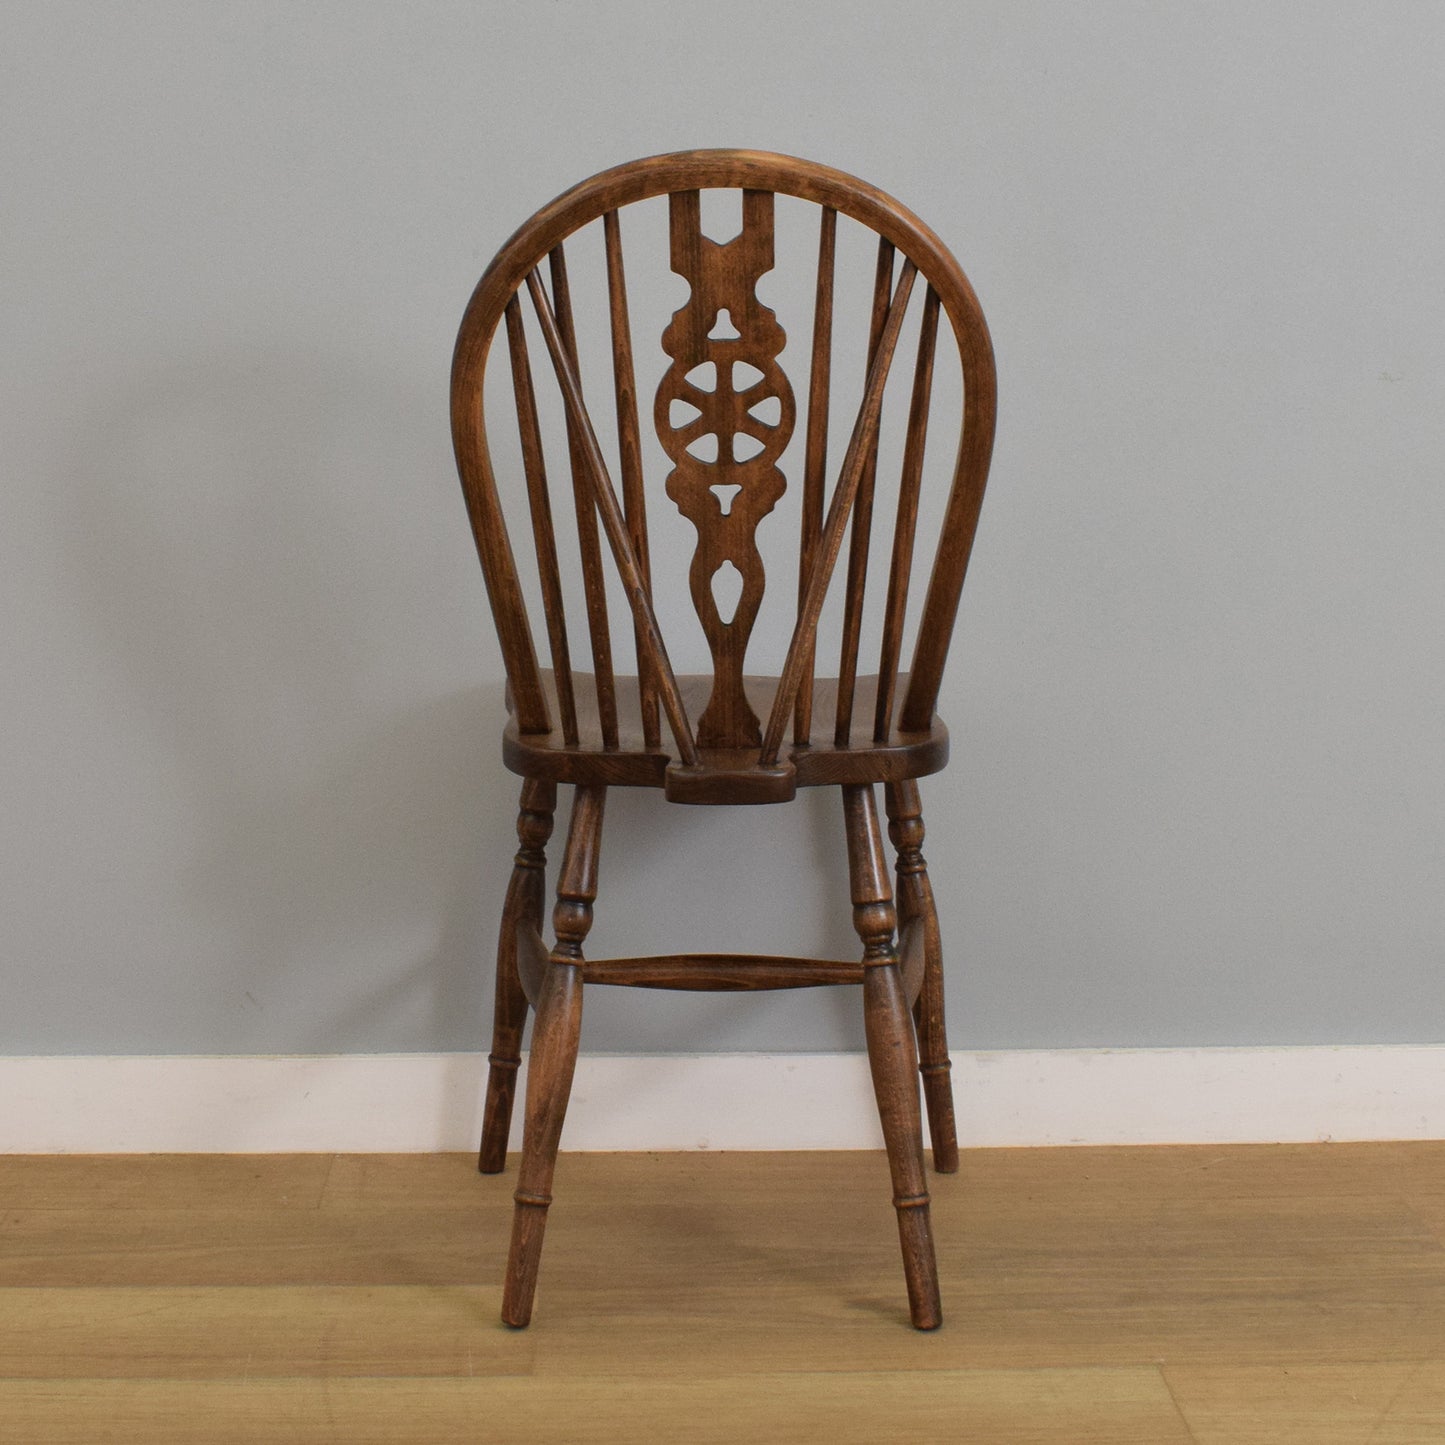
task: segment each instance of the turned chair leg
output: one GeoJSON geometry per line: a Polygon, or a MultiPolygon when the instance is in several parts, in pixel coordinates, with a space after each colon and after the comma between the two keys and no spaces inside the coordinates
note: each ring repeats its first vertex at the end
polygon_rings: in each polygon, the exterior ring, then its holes
{"type": "Polygon", "coordinates": [[[560,1137],[574,1073],[583,1011],[582,947],[591,925],[606,788],[579,786],[576,790],[554,913],[557,941],[547,964],[537,1006],[529,1065],[523,1150],[515,1201],[512,1238],[503,1295],[502,1320],[519,1329],[530,1322],[560,1137]]]}
{"type": "Polygon", "coordinates": [[[540,930],[545,892],[545,846],[552,833],[556,788],[551,781],[528,779],[522,784],[520,808],[516,826],[519,844],[503,910],[497,955],[493,1035],[478,1164],[481,1173],[500,1173],[504,1168],[528,1002],[519,974],[517,962],[517,930],[525,923],[540,930]]]}
{"type": "Polygon", "coordinates": [[[915,922],[923,929],[925,961],[921,987],[913,1006],[934,1167],[940,1173],[957,1172],[959,1160],[945,1021],[941,938],[934,895],[921,848],[925,833],[917,782],[909,780],[885,785],[885,801],[891,839],[897,851],[897,901],[900,930],[915,922]]]}
{"type": "Polygon", "coordinates": [[[893,941],[895,921],[874,791],[868,784],[843,787],[854,927],[864,945],[864,1015],[870,1065],[888,1154],[912,1323],[921,1330],[939,1327],[942,1317],[923,1156],[915,1039],[893,941]]]}

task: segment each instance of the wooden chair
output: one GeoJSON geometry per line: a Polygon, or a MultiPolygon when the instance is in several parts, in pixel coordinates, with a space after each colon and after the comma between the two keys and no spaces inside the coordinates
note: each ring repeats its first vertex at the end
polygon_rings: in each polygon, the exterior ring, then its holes
{"type": "Polygon", "coordinates": [[[760,989],[861,983],[868,1052],[889,1157],[912,1320],[922,1330],[941,1323],[915,1068],[921,1068],[936,1169],[957,1169],[937,915],[921,847],[924,831],[917,779],[945,765],[949,738],[934,708],[985,484],[994,430],[995,380],[990,340],[975,296],[954,258],[919,219],[873,186],[817,164],[761,152],[718,150],[661,155],[611,169],[576,186],[536,213],[502,247],[471,296],[455,350],[451,402],[456,457],[509,679],[504,762],[522,778],[516,859],[502,920],[480,1170],[502,1170],[527,1007],[536,1007],[522,1157],[502,1318],[518,1328],[529,1323],[556,1156],[577,1053],[584,983],[691,989],[760,989]],[[786,802],[801,787],[840,786],[861,963],[703,953],[597,961],[583,957],[596,894],[604,802],[610,786],[657,788],[670,802],[735,805],[786,802]],[[713,660],[710,675],[675,676],[654,607],[641,426],[622,245],[623,208],[667,196],[671,267],[691,288],[662,335],[653,423],[671,465],[665,493],[697,530],[688,587],[713,660]],[[743,661],[765,587],[756,533],[787,487],[777,463],[795,426],[794,392],[777,360],[786,334],[755,288],[774,263],[775,195],[815,205],[819,231],[802,466],[797,617],[778,677],[745,675],[743,661]],[[908,672],[899,671],[941,311],[959,350],[962,403],[958,450],[908,672]],[[866,365],[845,455],[830,491],[825,485],[839,216],[876,234],[877,254],[866,365]],[[885,386],[913,295],[922,300],[875,677],[857,675],[885,386]],[[522,480],[551,669],[541,668],[489,449],[483,376],[495,331],[505,325],[522,480]],[[600,218],[599,285],[605,262],[615,460],[611,465],[584,393],[564,241],[600,218]],[[567,475],[580,566],[560,555],[550,485],[564,467],[548,464],[527,339],[524,293],[560,392],[567,475]],[[837,678],[814,677],[819,621],[846,534],[849,547],[837,678]],[[553,916],[556,944],[542,941],[546,855],[559,782],[575,789],[553,916]],[[743,229],[723,245],[702,234],[700,191],[741,190],[743,229]],[[592,673],[576,672],[563,588],[580,576],[592,673]],[[602,536],[628,603],[624,637],[613,637],[602,536]],[[741,594],[730,617],[714,593],[713,576],[730,565],[742,575],[741,594]],[[896,859],[896,912],[874,796],[881,782],[896,859]],[[637,676],[616,676],[613,648],[632,646],[637,676]]]}

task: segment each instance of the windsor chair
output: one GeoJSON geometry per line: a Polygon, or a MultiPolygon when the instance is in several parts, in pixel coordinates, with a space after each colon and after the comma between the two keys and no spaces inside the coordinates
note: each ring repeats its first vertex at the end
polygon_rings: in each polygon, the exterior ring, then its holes
{"type": "Polygon", "coordinates": [[[518,1328],[530,1320],[558,1144],[575,1065],[585,983],[690,989],[760,989],[861,984],[869,1058],[890,1165],[912,1324],[926,1330],[941,1323],[915,1069],[921,1072],[936,1170],[957,1169],[937,910],[921,848],[925,831],[917,780],[945,766],[949,737],[934,708],[985,485],[994,429],[995,381],[990,339],[975,296],[954,258],[919,219],[874,187],[818,164],[756,151],[716,150],[663,155],[623,165],[578,184],[533,216],[502,246],[473,293],[458,336],[452,378],[453,433],[459,470],[508,675],[504,763],[522,778],[516,857],[500,927],[494,1027],[479,1165],[488,1174],[503,1169],[526,1011],[535,1008],[523,1149],[501,1317],[518,1328]],[[723,805],[776,803],[823,784],[840,787],[860,962],[706,953],[598,960],[583,956],[593,914],[606,790],[616,786],[656,788],[670,802],[723,805]],[[631,205],[666,196],[671,265],[691,290],[664,330],[652,425],[671,465],[664,491],[697,532],[687,583],[714,664],[709,675],[675,675],[654,603],[642,430],[622,242],[622,216],[631,205]],[[779,676],[746,675],[743,662],[765,587],[757,531],[787,489],[779,464],[799,411],[779,359],[786,333],[755,287],[774,262],[774,197],[816,207],[818,244],[802,455],[797,609],[779,676]],[[862,392],[832,492],[826,488],[838,219],[876,235],[877,251],[862,392]],[[875,676],[858,673],[885,390],[910,299],[923,292],[875,676]],[[958,347],[962,400],[958,447],[908,672],[900,671],[941,312],[958,347]],[[551,668],[540,666],[487,436],[484,374],[497,329],[505,330],[522,478],[551,668]],[[600,219],[606,280],[615,471],[585,397],[564,242],[600,219]],[[565,475],[581,571],[560,557],[549,467],[531,354],[544,349],[560,395],[565,475]],[[542,937],[546,857],[559,783],[575,788],[548,949],[542,937]],[[815,677],[819,622],[847,535],[838,677],[815,677]],[[742,231],[724,243],[702,233],[700,192],[742,191],[742,231]],[[572,667],[584,630],[570,631],[562,582],[579,576],[591,673],[572,667]],[[604,538],[629,608],[614,639],[602,545],[604,538]],[[896,857],[895,908],[874,790],[881,783],[896,857]],[[729,616],[712,582],[729,565],[741,575],[741,592],[729,616]],[[632,643],[637,675],[616,675],[613,645],[632,643]]]}

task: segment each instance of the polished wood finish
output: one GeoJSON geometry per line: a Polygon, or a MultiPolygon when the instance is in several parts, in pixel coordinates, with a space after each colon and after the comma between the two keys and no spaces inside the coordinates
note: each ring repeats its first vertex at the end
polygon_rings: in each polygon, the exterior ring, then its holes
{"type": "Polygon", "coordinates": [[[502,1319],[512,1327],[524,1327],[530,1320],[558,1147],[576,1061],[583,1003],[582,948],[592,923],[606,789],[586,786],[576,790],[553,919],[557,939],[539,996],[529,1064],[525,1142],[516,1192],[512,1239],[502,1305],[502,1319]]]}
{"type": "MultiPolygon", "coordinates": [[[[836,251],[837,212],[826,205],[820,209],[819,255],[816,280],[803,486],[798,597],[799,617],[801,621],[823,521],[824,487],[827,453],[831,366],[833,297],[836,251]]],[[[812,732],[812,701],[815,642],[810,638],[806,649],[796,707],[794,742],[807,744],[812,732]]]]}
{"type": "Polygon", "coordinates": [[[694,991],[745,991],[862,984],[863,963],[774,956],[693,953],[680,955],[602,960],[585,964],[584,977],[587,983],[609,984],[694,991]]]}
{"type": "Polygon", "coordinates": [[[511,1213],[505,1192],[477,1189],[470,1155],[8,1157],[0,1161],[0,1437],[30,1445],[215,1445],[283,1440],[298,1445],[383,1445],[510,1440],[626,1443],[649,1439],[873,1442],[898,1438],[1020,1445],[1439,1445],[1445,1426],[1445,1143],[964,1151],[959,1177],[933,1181],[940,1267],[953,1307],[945,1330],[914,1335],[897,1298],[893,1233],[868,1200],[887,1170],[877,1153],[564,1155],[566,1206],[550,1224],[545,1329],[516,1332],[498,1326],[499,1256],[511,1213]]]}
{"type": "Polygon", "coordinates": [[[854,927],[864,945],[864,1019],[870,1066],[888,1155],[912,1321],[917,1329],[931,1330],[943,1323],[922,1150],[915,1041],[894,944],[896,916],[891,897],[873,787],[852,785],[842,791],[848,850],[854,927]]]}
{"type": "Polygon", "coordinates": [[[506,307],[506,324],[525,478],[555,686],[559,707],[562,736],[570,747],[580,744],[564,601],[541,432],[519,299],[514,295],[506,307]]]}
{"type": "MultiPolygon", "coordinates": [[[[856,680],[855,695],[860,703],[853,733],[846,746],[836,747],[832,728],[836,681],[819,679],[812,736],[804,746],[792,745],[780,761],[787,792],[770,800],[786,801],[798,787],[832,786],[850,782],[885,781],[937,773],[946,763],[949,753],[948,732],[936,717],[928,730],[915,735],[895,730],[886,745],[875,744],[869,730],[879,679],[870,675],[856,680]]],[[[625,680],[620,693],[619,747],[613,750],[571,747],[560,732],[524,734],[512,718],[503,733],[503,757],[513,771],[566,783],[583,783],[594,779],[612,786],[667,786],[671,758],[666,747],[647,748],[630,678],[625,680]]],[[[735,768],[741,774],[765,780],[754,749],[712,749],[699,752],[703,773],[735,768]]],[[[754,710],[767,713],[775,701],[778,679],[745,675],[744,685],[754,710]]],[[[684,675],[676,679],[683,705],[690,710],[706,698],[713,682],[709,675],[684,675]]],[[[588,675],[579,674],[578,702],[584,732],[592,720],[588,675]]],[[[539,674],[543,696],[552,700],[555,682],[549,671],[539,674]]],[[[726,792],[715,797],[691,799],[721,803],[742,800],[726,792]]],[[[684,770],[672,768],[673,780],[684,770]]]]}
{"type": "Polygon", "coordinates": [[[916,732],[931,721],[986,480],[994,430],[996,388],[991,343],[976,297],[956,261],[930,229],[895,200],[865,182],[816,163],[756,151],[718,150],[661,155],[615,168],[580,183],[541,210],[503,246],[476,288],[461,326],[452,368],[452,419],[458,463],[489,587],[520,726],[525,731],[547,731],[551,726],[536,686],[536,663],[517,586],[488,450],[481,383],[494,333],[512,296],[556,246],[591,222],[640,201],[681,191],[718,188],[766,191],[810,201],[873,230],[918,268],[936,293],[958,348],[964,383],[964,412],[943,530],[924,604],[901,724],[916,732]]]}
{"type": "Polygon", "coordinates": [[[926,836],[917,781],[908,779],[884,785],[890,837],[897,851],[896,870],[900,930],[917,939],[920,966],[916,986],[908,988],[913,1005],[934,1167],[943,1174],[957,1171],[958,1151],[945,1024],[941,937],[935,899],[921,847],[926,836]]]}
{"type": "MultiPolygon", "coordinates": [[[[626,519],[610,479],[584,403],[574,354],[535,272],[528,277],[528,287],[547,342],[567,410],[569,431],[578,470],[589,479],[596,511],[588,510],[594,530],[599,511],[627,593],[649,662],[659,681],[663,702],[682,761],[688,765],[696,762],[696,746],[692,727],[677,695],[676,684],[638,560],[629,538],[626,519]]],[[[602,749],[615,749],[618,745],[615,687],[608,654],[608,671],[597,678],[596,692],[602,749]]],[[[593,569],[590,556],[584,555],[584,574],[601,586],[600,560],[593,569]]],[[[546,726],[527,727],[518,714],[520,724],[526,732],[547,732],[546,726]]]]}
{"type": "Polygon", "coordinates": [[[523,783],[517,826],[519,845],[505,902],[498,945],[493,1034],[479,1163],[481,1173],[498,1173],[503,1169],[529,999],[537,997],[535,987],[525,988],[518,957],[519,932],[529,927],[534,934],[542,920],[545,892],[545,847],[552,833],[556,788],[550,780],[529,778],[523,783]]]}
{"type": "MultiPolygon", "coordinates": [[[[870,368],[867,383],[843,466],[813,559],[812,569],[762,744],[761,763],[766,767],[778,759],[787,719],[800,689],[802,671],[813,651],[820,617],[850,514],[869,465],[871,451],[876,442],[885,385],[916,274],[912,262],[905,262],[870,368]]],[[[835,738],[842,735],[843,708],[840,703],[835,738]]],[[[836,685],[840,695],[845,684],[841,679],[836,685]]]]}
{"type": "Polygon", "coordinates": [[[763,596],[764,572],[756,541],[757,526],[783,496],[787,481],[776,464],[792,434],[795,413],[791,387],[776,359],[787,339],[772,310],[757,300],[756,283],[773,265],[773,193],[753,190],[743,192],[743,229],[724,245],[702,235],[699,191],[674,192],[670,198],[672,269],[690,283],[689,297],[662,335],[662,349],[673,359],[656,392],[655,421],[658,438],[674,465],[665,482],[667,494],[696,528],[697,544],[689,574],[692,599],[713,656],[715,686],[697,725],[697,740],[703,748],[740,748],[761,743],[760,722],[747,703],[742,683],[745,652],[763,596]],[[740,592],[731,616],[723,617],[713,589],[721,568],[732,567],[740,577],[740,592]],[[768,422],[753,413],[768,400],[778,403],[778,421],[768,422]],[[738,456],[739,438],[750,439],[759,449],[745,459],[738,456]],[[707,437],[713,441],[709,460],[692,451],[707,437]],[[711,370],[711,386],[691,377],[700,367],[711,370]],[[739,370],[758,373],[756,378],[738,386],[739,370]],[[692,417],[676,422],[672,414],[680,404],[692,417]],[[717,335],[725,324],[734,336],[717,335]]]}
{"type": "MultiPolygon", "coordinates": [[[[840,742],[850,736],[854,685],[856,677],[871,530],[874,491],[876,483],[879,437],[878,427],[875,422],[865,450],[851,518],[851,534],[844,607],[836,714],[835,738],[840,742]]],[[[896,248],[885,238],[879,238],[868,343],[868,364],[870,369],[876,364],[889,313],[896,248]]]]}
{"type": "Polygon", "coordinates": [[[584,436],[586,414],[577,377],[578,353],[564,249],[561,241],[547,254],[553,301],[547,305],[538,272],[527,278],[532,300],[538,310],[555,367],[567,367],[576,392],[568,395],[566,418],[567,443],[600,730],[604,746],[616,746],[616,699],[606,589],[598,531],[598,513],[594,501],[594,479],[584,436]]]}
{"type": "Polygon", "coordinates": [[[499,949],[496,1026],[480,1160],[484,1173],[501,1168],[526,1005],[536,1005],[524,1148],[502,1317],[516,1327],[530,1320],[555,1160],[577,1049],[585,983],[658,988],[759,989],[860,984],[873,1078],[888,1149],[912,1322],[926,1330],[942,1319],[923,1168],[918,1072],[922,1069],[936,1167],[956,1168],[937,913],[921,851],[923,824],[915,780],[945,766],[949,737],[934,705],[987,472],[994,426],[993,352],[978,304],[955,259],[914,215],[866,183],[809,162],[749,151],[696,151],[638,161],[585,181],[537,213],[499,251],[468,304],[454,354],[452,404],[455,450],[508,672],[510,719],[503,734],[503,761],[528,781],[499,949]],[[841,787],[861,962],[682,952],[649,958],[585,960],[606,788],[658,788],[669,802],[724,806],[787,803],[801,787],[841,787]],[[793,385],[781,361],[788,333],[758,288],[775,264],[776,196],[813,203],[820,213],[798,509],[779,509],[789,482],[780,465],[798,420],[793,385]],[[644,380],[657,375],[651,422],[670,465],[660,489],[694,531],[687,590],[712,660],[709,674],[676,676],[652,592],[654,549],[638,400],[639,364],[644,380]],[[490,458],[483,382],[494,334],[506,330],[522,464],[551,668],[537,664],[490,458]],[[910,671],[903,660],[941,318],[956,345],[964,393],[945,529],[935,546],[910,671]],[[894,509],[876,674],[860,675],[876,498],[896,479],[880,475],[880,441],[893,366],[915,291],[923,298],[894,509]],[[525,291],[561,400],[591,673],[576,669],[562,594],[575,562],[560,555],[521,292],[525,291]],[[633,336],[622,214],[636,202],[667,196],[669,265],[688,291],[660,334],[656,370],[633,336]],[[797,610],[779,675],[757,676],[745,664],[767,585],[758,538],[777,513],[799,518],[797,610]],[[865,340],[843,342],[863,364],[862,394],[835,394],[839,221],[869,231],[877,252],[865,340]],[[583,378],[567,259],[600,221],[611,371],[606,387],[583,378]],[[558,782],[577,788],[550,949],[541,932],[540,870],[558,782]],[[705,234],[701,192],[740,191],[741,228],[729,239],[705,234]],[[626,596],[636,676],[617,674],[608,582],[626,596]],[[838,677],[817,676],[818,637],[831,596],[839,611],[838,677]],[[874,790],[883,783],[897,859],[896,915],[874,790]],[[611,462],[586,397],[608,393],[617,437],[611,462]],[[832,415],[852,422],[842,461],[829,472],[829,422],[832,415]],[[845,577],[833,585],[846,543],[845,577]]]}
{"type": "Polygon", "coordinates": [[[925,298],[902,468],[882,634],[874,734],[875,741],[885,744],[892,731],[893,707],[913,557],[926,437],[931,399],[939,306],[937,293],[930,287],[925,298]]]}
{"type": "MultiPolygon", "coordinates": [[[[636,386],[619,217],[615,209],[604,214],[610,326],[613,355],[614,387],[625,517],[640,581],[647,595],[651,595],[650,559],[636,386]]],[[[656,666],[641,623],[634,618],[634,642],[638,666],[639,705],[645,741],[650,748],[661,744],[657,689],[656,666]]]]}

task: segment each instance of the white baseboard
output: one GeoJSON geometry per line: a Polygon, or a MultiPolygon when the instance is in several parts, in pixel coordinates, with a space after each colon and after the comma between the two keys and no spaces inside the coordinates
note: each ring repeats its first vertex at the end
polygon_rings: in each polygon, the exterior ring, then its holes
{"type": "MultiPolygon", "coordinates": [[[[481,1054],[300,1056],[0,1057],[0,1152],[221,1152],[466,1150],[476,1147],[486,1064],[481,1054]]],[[[1316,1047],[1020,1051],[955,1054],[953,1076],[961,1142],[975,1147],[1445,1138],[1445,1046],[1316,1047]]],[[[864,1056],[717,1054],[674,1056],[583,1056],[579,1062],[562,1148],[581,1151],[879,1148],[881,1140],[864,1056]]]]}

